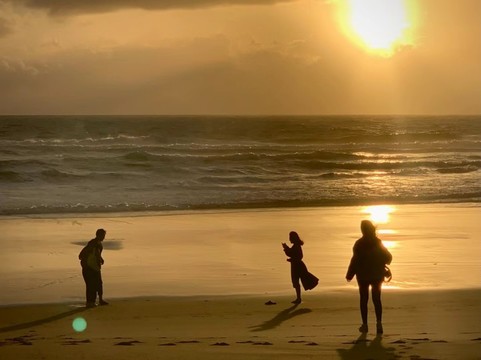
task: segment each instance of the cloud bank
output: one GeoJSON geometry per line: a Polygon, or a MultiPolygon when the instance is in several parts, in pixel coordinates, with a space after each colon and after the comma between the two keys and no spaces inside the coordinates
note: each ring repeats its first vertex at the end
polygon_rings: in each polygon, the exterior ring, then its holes
{"type": "Polygon", "coordinates": [[[471,71],[448,71],[449,64],[437,67],[428,62],[420,65],[408,54],[396,61],[396,68],[405,70],[394,77],[381,59],[377,65],[359,71],[358,64],[352,64],[352,55],[327,54],[316,61],[303,61],[275,49],[263,49],[234,57],[228,56],[229,41],[221,37],[198,39],[186,45],[173,48],[119,48],[105,53],[99,52],[75,51],[56,58],[56,63],[25,62],[0,57],[0,97],[4,100],[0,104],[0,113],[7,114],[255,114],[346,114],[373,113],[448,114],[459,113],[468,114],[479,113],[479,84],[471,71]],[[191,64],[192,57],[186,57],[187,52],[201,55],[191,64]]]}
{"type": "Polygon", "coordinates": [[[99,13],[125,9],[165,10],[176,9],[186,9],[233,5],[271,5],[276,3],[297,1],[295,0],[114,0],[27,0],[23,0],[24,5],[31,8],[43,9],[53,15],[71,15],[85,13],[99,13]]]}
{"type": "MultiPolygon", "coordinates": [[[[68,1],[20,0],[30,4],[28,9],[0,1],[0,114],[339,114],[481,114],[481,52],[479,26],[481,3],[477,0],[463,0],[463,6],[453,8],[450,0],[426,2],[424,11],[432,15],[419,30],[420,46],[403,49],[391,58],[374,57],[350,43],[338,29],[324,2],[297,1],[285,6],[250,6],[200,11],[161,11],[151,14],[147,11],[122,11],[83,18],[69,15],[102,10],[107,11],[136,7],[173,8],[173,2],[144,0],[136,4],[125,0],[116,1],[115,6],[105,0],[68,1]]],[[[235,4],[237,0],[180,1],[175,6],[212,6],[216,4],[235,4]]],[[[269,3],[257,0],[249,4],[269,3]]]]}

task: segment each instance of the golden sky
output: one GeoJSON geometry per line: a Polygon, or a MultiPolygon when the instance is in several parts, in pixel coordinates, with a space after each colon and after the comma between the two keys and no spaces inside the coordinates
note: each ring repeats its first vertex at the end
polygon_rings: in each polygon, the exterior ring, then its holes
{"type": "Polygon", "coordinates": [[[178,0],[0,0],[0,114],[338,114],[481,114],[481,0],[178,0]]]}

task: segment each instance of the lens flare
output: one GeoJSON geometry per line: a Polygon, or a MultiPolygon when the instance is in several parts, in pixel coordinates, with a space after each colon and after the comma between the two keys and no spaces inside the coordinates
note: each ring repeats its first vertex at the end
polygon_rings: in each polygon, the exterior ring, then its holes
{"type": "Polygon", "coordinates": [[[87,326],[87,321],[82,317],[78,317],[73,320],[72,325],[73,329],[77,332],[82,332],[86,330],[87,326]]]}

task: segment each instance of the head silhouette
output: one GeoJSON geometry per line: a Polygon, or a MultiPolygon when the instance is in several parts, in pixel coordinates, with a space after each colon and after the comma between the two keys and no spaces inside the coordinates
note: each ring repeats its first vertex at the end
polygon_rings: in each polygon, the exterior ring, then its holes
{"type": "Polygon", "coordinates": [[[363,220],[362,222],[361,220],[361,231],[364,237],[375,238],[376,236],[376,228],[371,221],[367,220],[363,220]]]}
{"type": "Polygon", "coordinates": [[[106,233],[107,232],[103,229],[98,229],[96,232],[96,239],[100,240],[100,241],[104,240],[106,233]]]}
{"type": "Polygon", "coordinates": [[[292,244],[298,244],[303,245],[304,243],[300,238],[297,232],[293,231],[292,230],[289,234],[289,239],[292,244]]]}

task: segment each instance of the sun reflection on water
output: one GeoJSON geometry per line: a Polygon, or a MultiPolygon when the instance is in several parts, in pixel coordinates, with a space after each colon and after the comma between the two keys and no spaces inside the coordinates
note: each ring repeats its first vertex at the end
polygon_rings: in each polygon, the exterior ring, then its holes
{"type": "Polygon", "coordinates": [[[378,231],[378,234],[390,235],[394,235],[398,233],[398,231],[390,229],[382,229],[378,231]]]}
{"type": "MultiPolygon", "coordinates": [[[[383,229],[378,231],[377,230],[378,235],[382,238],[384,238],[384,235],[391,236],[396,235],[398,232],[395,230],[387,229],[383,229]]],[[[398,242],[393,240],[382,240],[383,243],[386,248],[390,249],[395,248],[398,246],[398,242]]]]}
{"type": "Polygon", "coordinates": [[[397,247],[397,242],[395,241],[382,240],[383,245],[388,249],[391,249],[397,247]]]}
{"type": "MultiPolygon", "coordinates": [[[[390,220],[392,213],[396,210],[394,206],[386,205],[378,205],[374,206],[368,206],[362,209],[362,213],[369,214],[371,220],[375,225],[384,224],[388,224],[390,220]]],[[[387,229],[379,229],[377,232],[379,236],[391,236],[397,234],[397,230],[387,229]]],[[[396,248],[398,244],[397,241],[389,240],[382,240],[383,244],[387,249],[391,249],[396,248]]]]}
{"type": "Polygon", "coordinates": [[[370,215],[370,219],[373,223],[378,224],[385,224],[389,222],[390,218],[390,214],[394,212],[395,211],[395,207],[388,205],[374,205],[376,206],[371,206],[365,207],[362,211],[363,213],[368,214],[370,215]]]}

